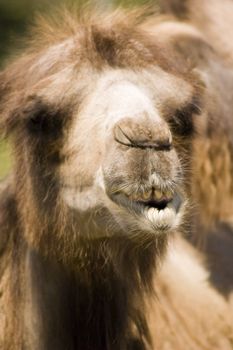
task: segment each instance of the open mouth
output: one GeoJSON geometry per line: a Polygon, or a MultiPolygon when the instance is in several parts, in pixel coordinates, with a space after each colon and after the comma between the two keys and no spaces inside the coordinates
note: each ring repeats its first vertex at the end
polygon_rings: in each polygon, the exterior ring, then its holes
{"type": "Polygon", "coordinates": [[[182,207],[183,201],[182,195],[177,192],[166,191],[156,189],[152,189],[148,192],[141,195],[134,194],[130,195],[123,192],[120,192],[114,196],[113,200],[119,205],[127,209],[130,213],[138,215],[149,221],[152,226],[154,230],[165,231],[177,227],[179,223],[180,213],[182,207]]]}

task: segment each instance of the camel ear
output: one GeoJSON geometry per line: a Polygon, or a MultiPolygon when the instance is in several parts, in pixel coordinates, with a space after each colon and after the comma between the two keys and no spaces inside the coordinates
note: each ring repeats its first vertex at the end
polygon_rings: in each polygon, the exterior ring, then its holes
{"type": "Polygon", "coordinates": [[[167,20],[156,25],[153,29],[153,31],[160,41],[168,47],[171,51],[176,53],[181,64],[190,70],[194,68],[198,68],[205,67],[209,62],[211,58],[215,54],[213,48],[209,45],[204,36],[198,29],[191,25],[173,20],[167,20]]]}
{"type": "Polygon", "coordinates": [[[214,54],[214,49],[205,41],[203,37],[188,35],[181,34],[174,37],[172,44],[175,51],[177,52],[184,62],[190,69],[197,68],[202,68],[206,67],[213,58],[214,54]]]}

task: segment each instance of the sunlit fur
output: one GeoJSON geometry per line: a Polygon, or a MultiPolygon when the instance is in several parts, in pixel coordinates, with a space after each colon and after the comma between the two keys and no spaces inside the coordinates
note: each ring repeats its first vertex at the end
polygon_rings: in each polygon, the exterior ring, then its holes
{"type": "Polygon", "coordinates": [[[217,256],[214,243],[219,241],[220,220],[228,223],[221,227],[224,237],[228,237],[232,200],[232,98],[233,72],[214,49],[214,41],[209,43],[201,29],[158,16],[148,17],[144,10],[128,12],[117,10],[109,15],[88,10],[76,16],[64,11],[52,21],[40,19],[25,53],[0,74],[1,110],[0,128],[3,134],[12,140],[15,159],[13,173],[1,189],[0,212],[1,291],[0,344],[5,350],[31,349],[35,350],[60,349],[100,350],[165,349],[174,350],[193,349],[230,349],[232,342],[232,327],[231,304],[223,298],[227,295],[231,301],[231,271],[224,278],[227,294],[215,274],[225,275],[225,271],[207,270],[203,262],[217,256]],[[177,192],[182,196],[183,206],[173,230],[160,232],[142,215],[136,215],[132,209],[119,206],[115,195],[119,192],[140,196],[153,186],[177,192]],[[131,148],[121,145],[114,139],[114,126],[121,122],[130,127],[133,137],[139,132],[154,135],[161,140],[172,133],[172,149],[159,151],[141,147],[131,148]],[[208,253],[202,253],[200,244],[204,239],[207,243],[208,253]],[[207,232],[211,226],[212,235],[207,232]]]}

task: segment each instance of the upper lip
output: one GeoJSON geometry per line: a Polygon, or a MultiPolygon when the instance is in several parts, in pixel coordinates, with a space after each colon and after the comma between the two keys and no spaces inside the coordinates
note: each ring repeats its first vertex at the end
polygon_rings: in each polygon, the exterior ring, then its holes
{"type": "Polygon", "coordinates": [[[154,208],[158,210],[164,210],[167,206],[171,206],[178,212],[182,203],[182,195],[175,191],[171,190],[164,190],[156,188],[152,188],[148,190],[141,193],[128,193],[124,191],[115,192],[115,194],[111,196],[112,200],[121,206],[122,206],[137,212],[142,212],[146,208],[154,208]]]}

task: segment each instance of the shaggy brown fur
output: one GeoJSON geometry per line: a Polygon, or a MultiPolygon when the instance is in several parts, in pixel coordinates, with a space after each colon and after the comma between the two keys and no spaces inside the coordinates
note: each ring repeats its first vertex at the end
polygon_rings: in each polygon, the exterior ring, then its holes
{"type": "MultiPolygon", "coordinates": [[[[211,221],[230,220],[232,200],[232,98],[222,88],[231,94],[233,82],[232,69],[196,29],[179,23],[147,18],[144,12],[123,13],[118,11],[110,15],[88,14],[77,19],[67,13],[55,23],[44,22],[37,27],[38,34],[23,56],[0,74],[1,108],[0,126],[3,133],[12,138],[15,158],[13,175],[1,190],[0,209],[1,307],[0,322],[3,326],[0,340],[3,350],[31,349],[35,350],[60,349],[100,350],[161,349],[230,349],[233,343],[232,330],[232,317],[222,294],[231,296],[231,271],[224,274],[225,262],[220,273],[212,263],[210,281],[196,250],[196,239],[191,243],[173,234],[193,225],[186,206],[183,218],[178,227],[161,232],[144,218],[122,202],[122,190],[138,198],[151,189],[151,175],[156,174],[167,190],[178,191],[183,199],[200,203],[193,220],[199,215],[200,227],[206,229],[211,221]],[[108,120],[108,100],[115,104],[114,97],[122,81],[127,83],[132,95],[139,96],[146,91],[158,114],[150,125],[145,111],[135,110],[132,121],[127,114],[115,124],[115,114],[108,120]],[[155,279],[155,290],[159,301],[154,304],[155,312],[146,312],[147,301],[153,296],[154,272],[165,253],[169,235],[174,237],[174,255],[170,246],[161,271],[155,279]],[[115,131],[117,125],[131,145],[119,144],[115,131]],[[98,181],[100,165],[103,173],[104,191],[98,181]],[[225,275],[224,286],[216,277],[225,275]],[[171,132],[173,137],[172,148],[168,143],[171,132]]],[[[218,240],[218,233],[205,236],[209,241],[207,259],[215,254],[214,238],[218,240]]],[[[125,103],[121,94],[121,104],[117,100],[116,109],[125,103]]]]}

